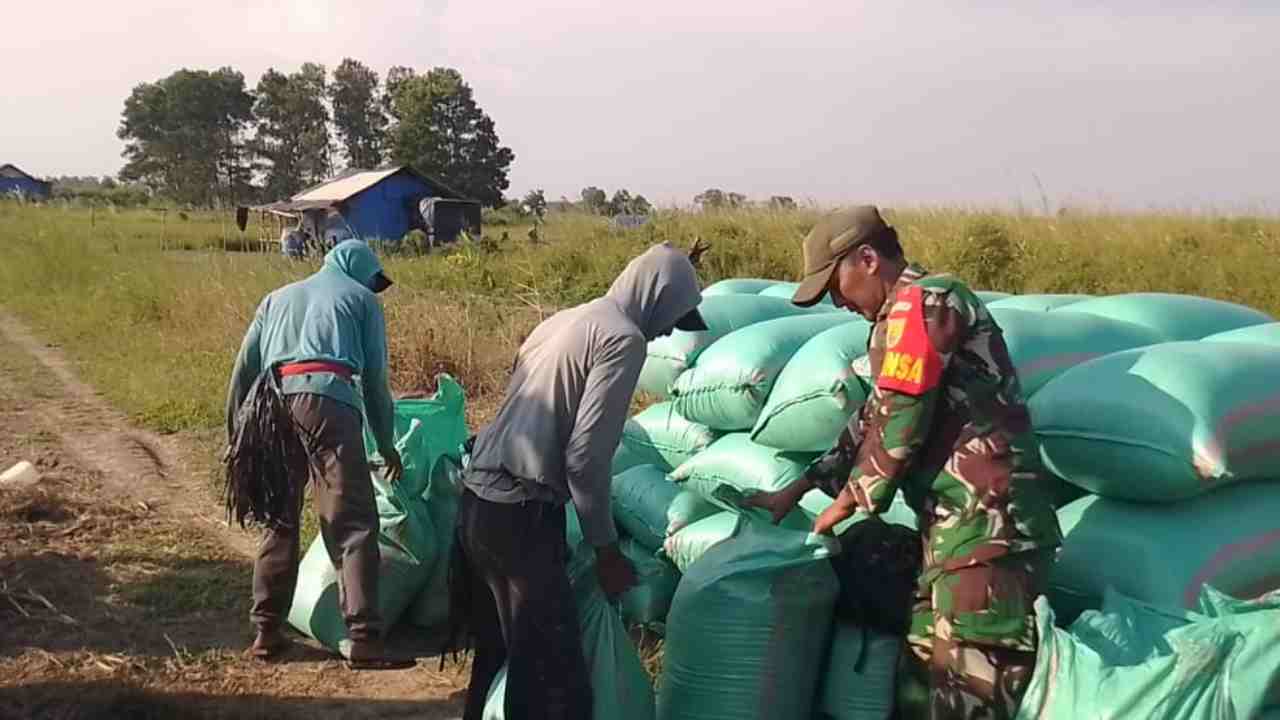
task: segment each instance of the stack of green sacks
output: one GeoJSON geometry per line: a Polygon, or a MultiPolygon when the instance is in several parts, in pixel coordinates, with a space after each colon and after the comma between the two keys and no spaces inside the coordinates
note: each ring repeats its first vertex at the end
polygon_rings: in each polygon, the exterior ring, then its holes
{"type": "MultiPolygon", "coordinates": [[[[1099,605],[1108,587],[1117,587],[1143,601],[1183,606],[1193,603],[1206,583],[1245,598],[1280,585],[1280,525],[1275,521],[1280,485],[1268,483],[1280,476],[1280,402],[1269,399],[1280,384],[1280,324],[1256,310],[1212,299],[1151,293],[1109,296],[980,294],[1005,338],[1028,400],[1067,538],[1051,586],[1051,597],[1062,620],[1099,605]]],[[[669,401],[636,422],[653,429],[634,433],[619,453],[617,472],[647,462],[687,491],[722,507],[676,531],[656,515],[648,543],[665,531],[661,553],[686,575],[733,536],[743,516],[760,520],[763,513],[732,508],[747,493],[784,487],[834,441],[868,396],[870,379],[854,371],[866,350],[869,325],[857,317],[827,310],[828,315],[767,317],[711,338],[668,386],[669,401]]],[[[706,292],[719,303],[772,296],[785,300],[792,288],[752,279],[724,281],[706,292]]],[[[832,502],[822,491],[811,491],[780,529],[802,531],[832,502]]],[[[885,519],[916,528],[916,514],[898,496],[885,519]]],[[[841,533],[864,518],[858,514],[836,529],[841,533]]],[[[667,487],[663,503],[676,496],[667,487]]]]}
{"type": "Polygon", "coordinates": [[[1251,597],[1280,586],[1280,483],[1280,395],[1280,356],[1275,322],[1259,311],[1215,300],[1156,294],[1136,294],[1083,300],[1052,311],[1048,315],[1087,315],[1144,327],[1161,335],[1159,343],[1106,354],[1075,366],[1051,379],[1031,397],[1030,408],[1047,469],[1088,494],[1058,510],[1065,541],[1050,582],[1050,597],[1059,621],[1068,623],[1083,611],[1100,607],[1109,588],[1138,600],[1170,608],[1193,608],[1206,584],[1238,597],[1251,597]]]}

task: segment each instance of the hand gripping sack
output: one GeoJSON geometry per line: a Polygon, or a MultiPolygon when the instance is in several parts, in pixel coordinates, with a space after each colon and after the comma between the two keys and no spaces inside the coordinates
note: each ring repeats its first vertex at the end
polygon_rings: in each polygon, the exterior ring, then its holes
{"type": "Polygon", "coordinates": [[[702,290],[703,297],[725,295],[755,295],[779,282],[778,280],[751,278],[730,278],[713,283],[702,290]]]}
{"type": "Polygon", "coordinates": [[[643,624],[664,623],[680,578],[677,568],[654,550],[643,546],[631,538],[624,538],[619,543],[621,552],[632,562],[636,572],[637,584],[619,597],[619,605],[623,619],[629,623],[643,624]]]}
{"type": "Polygon", "coordinates": [[[695,332],[675,330],[669,336],[655,339],[648,344],[646,360],[642,368],[637,387],[639,391],[661,398],[666,398],[669,387],[679,375],[694,364],[701,353],[719,339],[737,330],[762,321],[789,316],[817,314],[819,310],[797,307],[784,298],[735,295],[705,297],[698,308],[709,330],[695,332]]]}
{"type": "Polygon", "coordinates": [[[996,299],[986,303],[987,307],[993,311],[997,309],[1012,309],[1044,312],[1092,298],[1094,296],[1081,294],[1025,294],[996,299]]]}
{"type": "Polygon", "coordinates": [[[1083,610],[1099,608],[1108,587],[1140,601],[1171,607],[1194,608],[1206,584],[1237,597],[1254,597],[1280,587],[1280,483],[1244,483],[1215,491],[1194,499],[1172,504],[1150,505],[1086,496],[1057,511],[1065,539],[1050,577],[1049,595],[1058,616],[1070,620],[1083,610]]]}
{"type": "Polygon", "coordinates": [[[750,430],[755,423],[776,379],[786,364],[802,345],[817,334],[836,326],[854,321],[848,314],[835,312],[774,319],[758,323],[726,335],[704,351],[692,368],[682,373],[671,386],[670,394],[676,411],[686,418],[724,432],[750,430]]]}
{"type": "Polygon", "coordinates": [[[1113,353],[1162,343],[1162,337],[1155,330],[1129,322],[1082,313],[1053,313],[991,308],[991,314],[1001,330],[1025,396],[1030,397],[1050,380],[1074,366],[1113,353]]]}
{"type": "Polygon", "coordinates": [[[1273,346],[1280,346],[1280,323],[1265,323],[1214,334],[1202,339],[1206,342],[1238,342],[1260,344],[1273,346]]]}
{"type": "MultiPolygon", "coordinates": [[[[592,692],[592,716],[594,720],[654,720],[654,696],[648,675],[616,609],[609,603],[599,586],[594,569],[594,553],[586,552],[573,555],[570,560],[569,571],[580,627],[581,639],[592,692]]],[[[482,716],[482,720],[505,720],[509,717],[504,707],[507,669],[505,665],[490,686],[482,716]]],[[[519,716],[513,713],[510,720],[518,720],[519,716]]]]}
{"type": "Polygon", "coordinates": [[[1237,720],[1259,717],[1266,706],[1275,704],[1280,670],[1280,599],[1274,594],[1252,602],[1230,601],[1206,586],[1201,596],[1200,612],[1179,612],[1148,605],[1110,593],[1102,612],[1090,611],[1065,630],[1055,626],[1055,616],[1046,598],[1038,598],[1035,605],[1040,642],[1033,674],[1015,717],[1019,720],[1072,720],[1076,718],[1160,718],[1164,720],[1237,720]]]}
{"type": "Polygon", "coordinates": [[[833,446],[839,434],[866,399],[866,390],[852,370],[853,361],[866,353],[871,324],[855,320],[822,332],[808,340],[787,363],[775,382],[751,432],[751,439],[761,445],[792,451],[824,452],[833,446]]]}
{"type": "MultiPolygon", "coordinates": [[[[903,526],[914,530],[918,530],[918,519],[916,513],[906,502],[901,492],[895,495],[888,510],[880,515],[885,522],[903,526]]],[[[821,489],[816,488],[807,492],[800,500],[799,507],[814,522],[835,500],[821,489]]],[[[834,529],[837,536],[844,534],[847,529],[872,516],[859,509],[853,516],[836,525],[834,529]]]]}
{"type": "Polygon", "coordinates": [[[1273,318],[1253,308],[1213,299],[1186,295],[1159,293],[1132,293],[1100,297],[1071,304],[1054,312],[1077,312],[1093,314],[1143,325],[1159,332],[1166,341],[1198,340],[1209,335],[1252,325],[1274,322],[1273,318]]]}
{"type": "Polygon", "coordinates": [[[625,424],[621,440],[613,460],[612,471],[616,475],[638,465],[655,465],[667,473],[710,445],[721,434],[703,425],[686,420],[676,412],[670,403],[658,403],[629,418],[625,424]]]}
{"type": "Polygon", "coordinates": [[[1066,481],[1102,496],[1148,502],[1171,502],[1200,495],[1222,485],[1243,480],[1280,478],[1280,404],[1275,393],[1280,386],[1280,367],[1274,347],[1241,343],[1182,342],[1165,344],[1112,354],[1070,369],[1041,388],[1028,402],[1047,468],[1066,481]]]}
{"type": "Polygon", "coordinates": [[[663,668],[657,706],[659,720],[811,720],[821,666],[829,648],[832,610],[837,585],[826,559],[839,550],[833,538],[780,528],[742,517],[733,537],[713,547],[686,571],[679,585],[668,616],[663,668]]]}

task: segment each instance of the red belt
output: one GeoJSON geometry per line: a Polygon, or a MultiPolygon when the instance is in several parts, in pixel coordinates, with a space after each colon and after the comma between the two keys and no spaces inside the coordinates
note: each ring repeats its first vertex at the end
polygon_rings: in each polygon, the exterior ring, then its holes
{"type": "Polygon", "coordinates": [[[350,381],[354,375],[351,368],[342,364],[323,361],[314,361],[285,364],[280,367],[280,375],[284,377],[315,373],[332,373],[350,381]]]}

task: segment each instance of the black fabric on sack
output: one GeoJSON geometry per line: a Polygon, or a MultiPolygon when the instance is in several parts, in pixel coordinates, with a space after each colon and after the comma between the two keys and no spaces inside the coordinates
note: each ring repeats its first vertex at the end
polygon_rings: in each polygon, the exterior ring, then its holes
{"type": "Polygon", "coordinates": [[[891,635],[905,637],[909,629],[915,588],[922,564],[922,547],[918,532],[904,526],[887,523],[878,517],[874,516],[853,525],[837,538],[841,548],[840,554],[829,559],[840,586],[834,613],[839,620],[891,635]]]}

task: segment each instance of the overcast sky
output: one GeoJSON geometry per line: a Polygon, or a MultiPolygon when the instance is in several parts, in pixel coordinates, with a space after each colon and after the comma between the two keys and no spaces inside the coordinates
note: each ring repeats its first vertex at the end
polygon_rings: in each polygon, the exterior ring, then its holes
{"type": "Polygon", "coordinates": [[[762,199],[779,193],[824,204],[861,201],[885,204],[1040,204],[1037,176],[1053,204],[1082,203],[1111,206],[1280,210],[1280,4],[1272,0],[1206,3],[1117,0],[1108,3],[813,0],[781,4],[720,0],[656,0],[626,4],[591,0],[235,1],[191,3],[120,0],[108,3],[23,2],[4,9],[4,111],[0,116],[0,158],[37,175],[114,174],[122,164],[116,130],[124,99],[135,84],[161,78],[178,68],[236,67],[252,87],[268,66],[290,72],[307,60],[333,67],[350,55],[384,73],[392,65],[459,68],[515,155],[509,195],[544,187],[549,198],[576,197],[582,186],[624,187],[665,203],[687,203],[698,192],[712,186],[762,199]]]}

